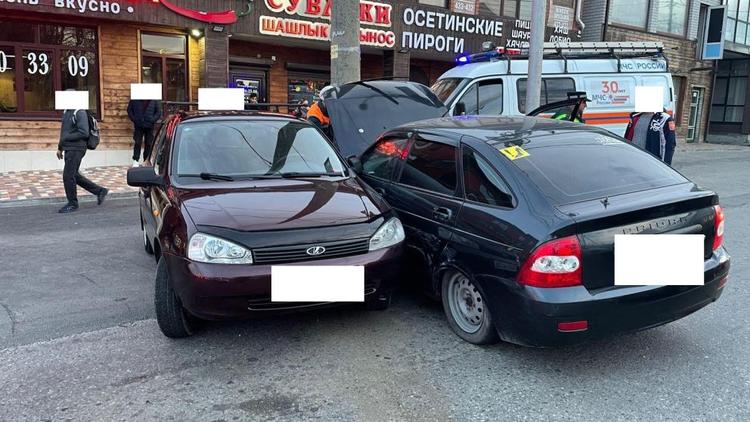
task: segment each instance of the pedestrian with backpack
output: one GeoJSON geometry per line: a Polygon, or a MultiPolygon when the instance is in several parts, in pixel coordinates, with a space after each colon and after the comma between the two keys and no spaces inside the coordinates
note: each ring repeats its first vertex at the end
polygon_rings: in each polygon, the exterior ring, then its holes
{"type": "Polygon", "coordinates": [[[128,115],[134,126],[134,130],[133,137],[134,141],[133,160],[133,167],[137,167],[140,165],[141,151],[143,145],[143,161],[149,160],[154,138],[154,129],[156,124],[161,117],[162,112],[160,102],[155,100],[130,100],[127,109],[128,115]]]}
{"type": "Polygon", "coordinates": [[[78,185],[97,197],[97,204],[102,204],[109,190],[92,182],[80,173],[80,166],[87,149],[95,149],[99,141],[99,130],[96,121],[87,110],[64,110],[62,120],[60,138],[58,145],[57,158],[64,159],[63,182],[68,203],[58,211],[61,213],[70,213],[78,210],[77,187],[78,185]]]}

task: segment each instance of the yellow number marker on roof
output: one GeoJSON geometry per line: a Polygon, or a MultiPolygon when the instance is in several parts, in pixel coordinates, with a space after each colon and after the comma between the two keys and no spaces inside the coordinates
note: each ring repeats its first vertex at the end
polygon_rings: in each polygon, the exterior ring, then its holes
{"type": "Polygon", "coordinates": [[[510,146],[512,147],[507,147],[500,150],[501,153],[511,160],[515,160],[521,158],[528,157],[530,154],[520,146],[510,146]]]}

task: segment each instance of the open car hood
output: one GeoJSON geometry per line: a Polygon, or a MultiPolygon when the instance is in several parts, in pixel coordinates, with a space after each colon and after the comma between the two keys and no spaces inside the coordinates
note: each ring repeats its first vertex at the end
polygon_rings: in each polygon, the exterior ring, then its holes
{"type": "Polygon", "coordinates": [[[428,87],[414,82],[379,80],[349,83],[336,88],[326,93],[324,103],[331,121],[333,138],[343,156],[360,155],[384,132],[407,123],[433,118],[443,117],[448,112],[447,108],[428,87]]]}

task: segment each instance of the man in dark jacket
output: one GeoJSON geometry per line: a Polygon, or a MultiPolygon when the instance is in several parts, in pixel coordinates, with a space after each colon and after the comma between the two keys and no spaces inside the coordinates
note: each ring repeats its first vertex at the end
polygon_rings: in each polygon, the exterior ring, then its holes
{"type": "Polygon", "coordinates": [[[106,188],[99,186],[82,175],[79,171],[82,159],[87,151],[87,141],[89,137],[89,124],[86,110],[65,110],[63,114],[60,137],[57,154],[57,159],[64,159],[63,182],[68,203],[58,211],[62,213],[74,212],[78,209],[77,186],[80,186],[97,197],[97,204],[102,204],[108,192],[106,188]]]}
{"type": "Polygon", "coordinates": [[[671,165],[676,146],[675,123],[672,117],[666,112],[648,113],[635,113],[631,114],[630,122],[625,133],[625,138],[635,145],[649,152],[663,161],[667,164],[671,165]]]}
{"type": "Polygon", "coordinates": [[[154,137],[154,126],[161,116],[161,106],[159,101],[153,100],[130,100],[127,110],[130,119],[134,125],[134,132],[133,137],[134,141],[133,162],[134,167],[139,166],[141,155],[141,147],[144,146],[143,155],[143,161],[148,160],[152,148],[154,137]]]}

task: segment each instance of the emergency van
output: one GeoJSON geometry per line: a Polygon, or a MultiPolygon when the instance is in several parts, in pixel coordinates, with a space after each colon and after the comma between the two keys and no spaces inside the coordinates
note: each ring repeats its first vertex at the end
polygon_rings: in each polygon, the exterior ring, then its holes
{"type": "MultiPolygon", "coordinates": [[[[581,42],[577,43],[545,43],[540,104],[549,104],[566,100],[572,92],[585,92],[589,101],[583,116],[587,124],[601,126],[620,136],[624,135],[631,114],[635,109],[635,86],[662,86],[664,94],[663,103],[666,110],[671,114],[674,109],[674,89],[662,43],[655,42],[581,42]]],[[[520,50],[497,48],[487,44],[483,53],[459,56],[456,60],[457,66],[444,73],[430,89],[447,105],[450,115],[524,115],[530,112],[525,106],[528,59],[520,50]]]]}

